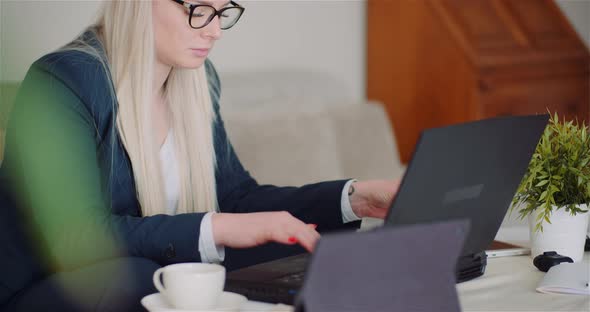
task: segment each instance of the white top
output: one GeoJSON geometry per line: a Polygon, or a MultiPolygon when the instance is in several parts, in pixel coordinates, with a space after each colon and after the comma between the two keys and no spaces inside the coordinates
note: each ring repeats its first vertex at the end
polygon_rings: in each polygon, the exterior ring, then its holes
{"type": "MultiPolygon", "coordinates": [[[[180,179],[178,165],[178,159],[176,155],[176,151],[174,141],[174,133],[171,127],[159,153],[161,165],[162,174],[166,196],[166,212],[170,215],[175,215],[177,211],[180,191],[180,179]]],[[[203,218],[200,225],[199,238],[199,251],[202,262],[223,262],[225,254],[223,246],[216,246],[213,236],[211,218],[212,212],[208,212],[203,218]]]]}
{"type": "MultiPolygon", "coordinates": [[[[180,191],[180,179],[178,165],[178,160],[175,152],[174,133],[171,127],[163,144],[160,149],[160,158],[162,174],[166,196],[166,210],[169,215],[176,215],[180,191]]],[[[223,246],[216,246],[214,241],[211,220],[211,215],[215,212],[208,212],[203,218],[200,225],[198,248],[202,262],[223,262],[225,254],[223,246]]],[[[343,223],[355,221],[360,219],[354,213],[350,204],[348,193],[349,186],[356,180],[350,180],[344,185],[341,195],[341,206],[343,223]]]]}
{"type": "Polygon", "coordinates": [[[160,150],[160,155],[161,167],[166,196],[166,210],[169,215],[173,215],[176,214],[180,191],[180,181],[177,158],[175,152],[174,137],[174,133],[171,127],[160,150]]]}

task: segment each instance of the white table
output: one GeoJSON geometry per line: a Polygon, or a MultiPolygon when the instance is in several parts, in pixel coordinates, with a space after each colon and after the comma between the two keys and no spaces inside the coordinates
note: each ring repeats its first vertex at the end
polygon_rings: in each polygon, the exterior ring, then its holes
{"type": "MultiPolygon", "coordinates": [[[[590,296],[541,294],[535,290],[545,274],[534,267],[530,256],[515,256],[489,259],[485,274],[481,277],[457,285],[458,294],[463,311],[579,311],[590,312],[590,296]]],[[[528,247],[528,227],[508,227],[501,228],[495,239],[528,247]]],[[[289,307],[257,302],[249,302],[241,311],[263,312],[270,311],[291,311],[289,307]]],[[[590,252],[586,252],[583,260],[590,266],[590,252]]]]}
{"type": "MultiPolygon", "coordinates": [[[[511,257],[490,259],[484,276],[456,285],[463,311],[586,311],[590,311],[590,296],[541,294],[535,291],[535,289],[545,274],[534,267],[530,256],[511,257]]],[[[586,252],[584,261],[589,265],[590,253],[586,252]]]]}
{"type": "MultiPolygon", "coordinates": [[[[495,258],[489,259],[485,274],[482,277],[456,285],[463,311],[590,311],[590,296],[542,294],[535,290],[545,274],[533,266],[531,256],[518,256],[514,257],[495,258]]],[[[509,227],[501,228],[495,239],[529,247],[528,227],[509,227]]],[[[590,266],[590,252],[586,252],[583,261],[590,266]]]]}

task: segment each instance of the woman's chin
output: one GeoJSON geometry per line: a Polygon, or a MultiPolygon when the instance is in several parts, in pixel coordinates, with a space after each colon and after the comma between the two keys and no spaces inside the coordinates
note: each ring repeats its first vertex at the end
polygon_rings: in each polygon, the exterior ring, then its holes
{"type": "Polygon", "coordinates": [[[201,58],[192,58],[191,60],[183,61],[185,62],[181,62],[175,67],[178,67],[186,69],[196,69],[202,66],[204,63],[206,59],[205,57],[201,58]]]}

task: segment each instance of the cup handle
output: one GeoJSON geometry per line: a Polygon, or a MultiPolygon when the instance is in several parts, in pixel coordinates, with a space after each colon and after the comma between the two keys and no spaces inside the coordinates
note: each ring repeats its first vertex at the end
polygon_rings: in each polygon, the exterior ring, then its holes
{"type": "Polygon", "coordinates": [[[165,268],[158,268],[154,273],[153,278],[153,282],[156,288],[160,293],[164,293],[165,292],[165,288],[162,283],[161,280],[161,274],[163,273],[164,269],[165,268]]]}

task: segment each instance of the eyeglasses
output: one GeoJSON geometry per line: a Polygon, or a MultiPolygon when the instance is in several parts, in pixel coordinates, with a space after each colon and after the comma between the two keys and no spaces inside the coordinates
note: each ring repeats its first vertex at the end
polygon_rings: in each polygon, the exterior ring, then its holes
{"type": "Polygon", "coordinates": [[[235,25],[243,13],[245,8],[233,1],[229,1],[232,6],[225,7],[217,11],[213,6],[192,4],[182,0],[171,0],[189,9],[189,24],[192,28],[197,29],[205,27],[217,16],[219,17],[222,31],[228,29],[235,25]]]}

